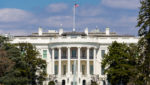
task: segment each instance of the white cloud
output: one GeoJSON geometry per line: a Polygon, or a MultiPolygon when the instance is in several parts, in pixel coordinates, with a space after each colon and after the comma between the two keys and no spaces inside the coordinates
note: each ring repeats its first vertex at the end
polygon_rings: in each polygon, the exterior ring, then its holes
{"type": "Polygon", "coordinates": [[[131,9],[137,9],[140,5],[139,0],[102,0],[102,4],[103,4],[110,7],[117,8],[131,9]]]}
{"type": "Polygon", "coordinates": [[[18,29],[14,30],[0,30],[0,34],[4,35],[5,34],[18,35],[29,35],[31,33],[27,32],[29,31],[18,29]]]}
{"type": "Polygon", "coordinates": [[[56,4],[51,4],[45,9],[49,12],[56,12],[54,13],[58,12],[62,12],[62,11],[67,9],[68,8],[67,4],[62,3],[58,3],[56,4]]]}
{"type": "Polygon", "coordinates": [[[137,17],[135,16],[123,16],[119,19],[121,20],[118,20],[118,23],[122,23],[122,26],[124,24],[129,25],[127,24],[132,24],[137,22],[137,17]]]}
{"type": "MultiPolygon", "coordinates": [[[[62,11],[67,9],[67,5],[62,3],[58,3],[60,4],[52,4],[47,7],[47,9],[49,12],[53,12],[57,13],[57,15],[45,16],[44,17],[38,16],[35,14],[30,13],[30,12],[19,9],[15,9],[11,8],[0,9],[0,33],[10,33],[16,35],[21,35],[30,34],[34,31],[36,30],[37,32],[37,28],[36,27],[40,26],[45,27],[49,27],[55,29],[60,27],[60,24],[63,24],[63,28],[66,29],[72,29],[72,26],[73,18],[71,13],[68,13],[68,15],[61,15],[62,11]],[[60,14],[60,16],[56,16],[59,14],[60,14]],[[31,29],[32,28],[34,29],[31,29]]],[[[76,24],[77,28],[82,28],[83,30],[85,26],[89,26],[89,29],[93,29],[91,27],[95,25],[106,27],[108,26],[115,29],[118,27],[119,28],[128,28],[125,30],[129,29],[135,25],[136,21],[136,16],[128,16],[124,14],[119,16],[113,17],[109,17],[103,16],[105,17],[98,16],[100,15],[106,12],[106,11],[97,6],[93,6],[95,7],[84,8],[80,8],[77,13],[78,16],[80,16],[76,18],[76,24]],[[122,16],[121,18],[119,17],[122,16]],[[114,28],[115,26],[116,28],[114,28]]],[[[113,0],[114,1],[113,3],[112,0],[104,0],[103,0],[103,4],[106,4],[107,1],[107,5],[111,3],[112,2],[112,5],[111,7],[124,8],[128,8],[133,9],[137,8],[134,6],[133,8],[130,3],[129,7],[125,7],[124,3],[128,4],[127,3],[126,0],[113,0]],[[119,5],[116,3],[120,3],[119,5]],[[120,5],[123,4],[122,6],[120,5]],[[122,1],[124,2],[121,2],[122,1]],[[119,7],[120,6],[122,7],[119,7]]],[[[133,3],[133,0],[130,1],[128,1],[133,3]]]]}
{"type": "MultiPolygon", "coordinates": [[[[49,16],[51,17],[42,18],[38,19],[36,22],[33,22],[32,27],[31,24],[27,24],[25,27],[21,24],[16,25],[18,24],[12,25],[6,24],[6,26],[4,25],[0,25],[0,28],[12,28],[12,27],[15,29],[10,29],[4,30],[6,29],[0,30],[0,33],[10,33],[14,35],[21,35],[30,34],[34,31],[33,30],[37,30],[37,28],[35,28],[34,27],[38,25],[39,26],[49,27],[55,29],[53,28],[57,28],[57,30],[60,26],[60,24],[63,24],[63,28],[66,29],[70,28],[71,30],[72,28],[72,16],[49,16]],[[29,31],[24,28],[33,28],[35,29],[32,30],[32,29],[29,31]],[[28,27],[29,25],[30,27],[28,27]]],[[[76,25],[77,27],[77,31],[80,27],[80,29],[84,29],[85,26],[90,26],[89,29],[93,29],[91,28],[91,24],[93,28],[93,24],[96,25],[98,25],[101,29],[101,26],[105,27],[109,26],[111,30],[114,29],[115,29],[115,32],[119,32],[123,29],[124,31],[125,29],[127,34],[127,30],[133,30],[131,29],[135,28],[136,20],[136,16],[121,16],[123,17],[113,20],[115,19],[107,19],[103,17],[87,17],[77,20],[76,25]]],[[[130,34],[132,34],[131,32],[130,34]]],[[[125,34],[125,31],[124,32],[125,34]]]]}
{"type": "Polygon", "coordinates": [[[18,22],[26,20],[31,18],[32,16],[32,14],[23,10],[12,8],[3,8],[5,9],[0,9],[0,22],[18,22]]]}
{"type": "Polygon", "coordinates": [[[104,11],[98,7],[89,7],[87,11],[87,7],[85,8],[80,8],[78,12],[77,10],[77,14],[81,16],[96,16],[102,13],[104,11]]]}
{"type": "Polygon", "coordinates": [[[60,27],[60,24],[63,24],[63,27],[71,27],[72,25],[72,16],[51,16],[44,19],[41,19],[42,23],[38,23],[45,26],[56,27],[60,27]]]}

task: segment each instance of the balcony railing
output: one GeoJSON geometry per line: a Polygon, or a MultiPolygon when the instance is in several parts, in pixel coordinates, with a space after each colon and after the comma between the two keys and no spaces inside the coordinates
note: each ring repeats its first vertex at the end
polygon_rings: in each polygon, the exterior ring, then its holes
{"type": "Polygon", "coordinates": [[[62,56],[61,59],[67,59],[67,56],[62,56]]]}
{"type": "Polygon", "coordinates": [[[91,59],[93,59],[93,56],[88,57],[91,59]]]}
{"type": "MultiPolygon", "coordinates": [[[[68,57],[66,56],[61,56],[61,59],[68,59],[68,57]]],[[[71,56],[71,59],[77,59],[79,57],[75,56],[71,56]]],[[[87,59],[87,56],[81,56],[80,59],[87,59]]],[[[55,55],[55,59],[58,59],[60,57],[56,56],[55,55]]],[[[90,56],[89,59],[93,59],[93,56],[90,56]]]]}
{"type": "Polygon", "coordinates": [[[58,59],[58,56],[55,56],[55,59],[58,59]]]}
{"type": "Polygon", "coordinates": [[[77,59],[77,56],[71,56],[71,59],[77,59]]]}
{"type": "Polygon", "coordinates": [[[87,59],[87,57],[85,56],[81,56],[81,59],[87,59]]]}

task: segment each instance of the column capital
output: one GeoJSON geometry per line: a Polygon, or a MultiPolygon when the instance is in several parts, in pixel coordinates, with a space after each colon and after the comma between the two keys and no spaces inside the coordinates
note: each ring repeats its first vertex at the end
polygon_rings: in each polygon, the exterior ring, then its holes
{"type": "Polygon", "coordinates": [[[67,46],[67,48],[72,48],[69,46],[67,46]]]}
{"type": "Polygon", "coordinates": [[[85,48],[90,49],[92,47],[87,47],[85,48]]]}
{"type": "Polygon", "coordinates": [[[56,48],[61,49],[63,47],[58,47],[56,48]]]}
{"type": "Polygon", "coordinates": [[[51,47],[52,50],[56,48],[55,47],[51,47]]]}
{"type": "Polygon", "coordinates": [[[94,47],[95,51],[97,48],[98,47],[94,47]]]}
{"type": "Polygon", "coordinates": [[[81,49],[81,46],[76,47],[79,49],[81,49]]]}
{"type": "Polygon", "coordinates": [[[95,47],[94,46],[94,50],[97,50],[99,48],[95,47]]]}

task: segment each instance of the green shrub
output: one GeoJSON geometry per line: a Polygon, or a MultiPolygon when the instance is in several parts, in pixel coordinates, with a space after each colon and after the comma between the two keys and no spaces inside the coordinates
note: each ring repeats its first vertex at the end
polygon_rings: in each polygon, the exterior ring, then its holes
{"type": "Polygon", "coordinates": [[[91,85],[98,85],[97,82],[93,81],[92,80],[91,85]]]}
{"type": "Polygon", "coordinates": [[[51,81],[47,84],[50,85],[55,85],[55,82],[53,81],[51,81]]]}

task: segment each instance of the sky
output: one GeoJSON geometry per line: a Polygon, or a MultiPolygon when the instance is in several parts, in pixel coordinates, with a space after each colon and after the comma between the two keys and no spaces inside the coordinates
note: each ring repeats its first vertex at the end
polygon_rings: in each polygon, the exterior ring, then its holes
{"type": "MultiPolygon", "coordinates": [[[[58,30],[61,26],[60,27],[61,23],[63,28],[66,31],[72,31],[73,25],[73,10],[74,0],[0,0],[0,34],[11,33],[9,34],[16,35],[28,35],[34,32],[38,32],[38,28],[41,27],[43,28],[44,32],[46,32],[49,30],[58,30]]],[[[117,32],[118,34],[122,34],[133,35],[137,36],[138,30],[138,28],[136,27],[139,9],[140,5],[139,0],[76,0],[76,3],[80,5],[76,9],[76,31],[83,31],[87,26],[90,31],[95,29],[96,27],[100,29],[100,31],[104,32],[106,27],[109,27],[111,32],[117,32]]]]}

